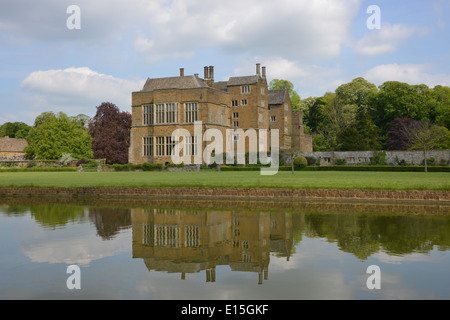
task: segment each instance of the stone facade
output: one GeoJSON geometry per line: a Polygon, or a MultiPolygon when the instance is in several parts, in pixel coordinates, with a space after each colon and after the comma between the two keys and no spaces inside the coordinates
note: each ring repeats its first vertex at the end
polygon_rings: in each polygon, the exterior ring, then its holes
{"type": "MultiPolygon", "coordinates": [[[[226,151],[227,139],[239,140],[244,139],[246,152],[251,151],[248,139],[240,133],[228,138],[226,134],[227,130],[245,130],[253,129],[258,133],[262,130],[278,129],[280,133],[280,149],[289,149],[294,147],[299,151],[312,151],[312,144],[303,133],[301,114],[293,114],[287,89],[269,91],[266,75],[266,68],[256,64],[256,75],[237,77],[230,77],[228,81],[214,82],[214,66],[204,67],[204,77],[200,78],[198,74],[190,75],[184,75],[184,69],[180,69],[180,75],[175,77],[148,79],[142,90],[132,93],[132,119],[131,142],[129,153],[129,162],[135,164],[148,163],[159,163],[164,164],[172,162],[171,153],[174,146],[171,136],[175,129],[186,129],[194,139],[187,141],[191,155],[191,162],[196,164],[195,157],[202,156],[202,150],[197,150],[193,147],[199,136],[204,134],[208,129],[217,129],[223,134],[223,150],[226,151]],[[194,132],[194,124],[197,120],[202,122],[201,132],[194,132]]],[[[204,142],[203,147],[208,143],[204,142]]]]}

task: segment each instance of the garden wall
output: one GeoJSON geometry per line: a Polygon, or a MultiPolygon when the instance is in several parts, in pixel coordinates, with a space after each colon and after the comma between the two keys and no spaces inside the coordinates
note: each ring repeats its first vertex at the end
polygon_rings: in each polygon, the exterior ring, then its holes
{"type": "MultiPolygon", "coordinates": [[[[354,165],[369,164],[371,159],[374,155],[375,151],[345,151],[341,152],[337,151],[332,151],[328,152],[319,152],[299,153],[295,156],[301,155],[307,157],[312,157],[316,159],[316,164],[319,164],[323,166],[330,165],[335,165],[338,159],[345,159],[347,165],[354,165]]],[[[396,165],[402,163],[417,165],[423,164],[424,156],[422,151],[386,151],[386,164],[391,165],[396,165]]],[[[436,165],[440,165],[442,160],[447,166],[450,162],[450,150],[435,150],[427,152],[427,159],[434,158],[436,165]]],[[[292,161],[292,157],[289,159],[285,159],[289,162],[292,161]]]]}

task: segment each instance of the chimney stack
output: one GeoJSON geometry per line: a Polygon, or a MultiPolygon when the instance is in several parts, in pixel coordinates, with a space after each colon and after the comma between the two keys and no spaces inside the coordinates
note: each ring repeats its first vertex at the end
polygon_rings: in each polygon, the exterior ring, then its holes
{"type": "Polygon", "coordinates": [[[258,75],[259,77],[260,73],[260,63],[257,63],[256,66],[256,75],[258,75]]]}
{"type": "Polygon", "coordinates": [[[204,79],[207,85],[210,87],[214,88],[214,66],[205,66],[204,69],[204,79]]]}
{"type": "Polygon", "coordinates": [[[180,77],[184,77],[184,68],[180,68],[180,77]]]}
{"type": "Polygon", "coordinates": [[[266,67],[264,67],[266,66],[262,67],[262,77],[265,78],[266,78],[266,67]]]}
{"type": "Polygon", "coordinates": [[[209,69],[209,76],[210,80],[214,81],[214,66],[210,66],[209,69]]]}

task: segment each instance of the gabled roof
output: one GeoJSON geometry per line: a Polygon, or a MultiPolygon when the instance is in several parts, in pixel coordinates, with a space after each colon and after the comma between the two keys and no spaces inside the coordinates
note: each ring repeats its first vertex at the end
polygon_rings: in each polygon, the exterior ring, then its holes
{"type": "Polygon", "coordinates": [[[280,105],[284,103],[287,92],[287,89],[279,89],[277,90],[269,90],[268,93],[268,104],[271,105],[280,105]]]}
{"type": "Polygon", "coordinates": [[[220,82],[215,82],[214,87],[219,90],[227,92],[228,90],[228,82],[226,81],[218,81],[220,82]]]}
{"type": "Polygon", "coordinates": [[[152,79],[148,78],[142,90],[143,91],[152,91],[162,89],[185,89],[200,88],[204,88],[209,87],[204,80],[195,76],[180,76],[178,77],[156,78],[152,79]]]}
{"type": "Polygon", "coordinates": [[[228,82],[228,86],[247,85],[249,85],[257,83],[259,79],[259,77],[258,75],[254,75],[252,76],[248,76],[234,77],[230,77],[228,82]]]}
{"type": "Polygon", "coordinates": [[[28,145],[27,141],[24,139],[18,139],[6,137],[2,137],[4,138],[0,138],[0,152],[24,152],[24,148],[28,145]]]}

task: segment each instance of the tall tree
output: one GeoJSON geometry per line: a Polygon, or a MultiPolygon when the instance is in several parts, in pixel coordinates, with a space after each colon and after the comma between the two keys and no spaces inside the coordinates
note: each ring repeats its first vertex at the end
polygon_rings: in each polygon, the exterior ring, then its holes
{"type": "Polygon", "coordinates": [[[408,85],[410,84],[394,81],[389,81],[381,85],[378,93],[373,100],[374,109],[373,112],[374,121],[386,134],[391,123],[397,118],[403,118],[408,117],[415,120],[429,120],[433,121],[435,117],[435,113],[436,103],[432,96],[431,91],[426,85],[408,85]]]}
{"type": "Polygon", "coordinates": [[[432,93],[436,102],[436,124],[443,126],[450,130],[450,87],[438,85],[432,89],[432,93]]]}
{"type": "Polygon", "coordinates": [[[23,139],[27,136],[29,131],[31,128],[30,126],[22,122],[7,122],[0,126],[0,137],[4,137],[7,136],[11,138],[16,138],[23,139]]]}
{"type": "Polygon", "coordinates": [[[34,125],[31,129],[27,137],[28,145],[25,150],[29,159],[33,158],[49,160],[55,160],[60,159],[63,153],[68,153],[75,158],[92,158],[91,143],[92,140],[86,129],[80,128],[78,124],[70,119],[67,115],[61,112],[56,115],[51,112],[46,112],[37,117],[34,125]]]}
{"type": "Polygon", "coordinates": [[[424,159],[425,172],[427,172],[427,155],[430,150],[444,146],[446,147],[450,145],[450,142],[448,130],[446,128],[438,126],[429,121],[415,121],[410,126],[402,125],[399,129],[406,138],[411,144],[410,150],[419,150],[423,151],[424,159]]]}
{"type": "Polygon", "coordinates": [[[124,164],[128,162],[128,154],[130,143],[130,136],[132,120],[130,112],[121,112],[117,106],[109,102],[105,102],[98,106],[96,114],[89,124],[89,132],[92,137],[92,149],[95,157],[97,158],[106,159],[107,164],[124,164]]]}

